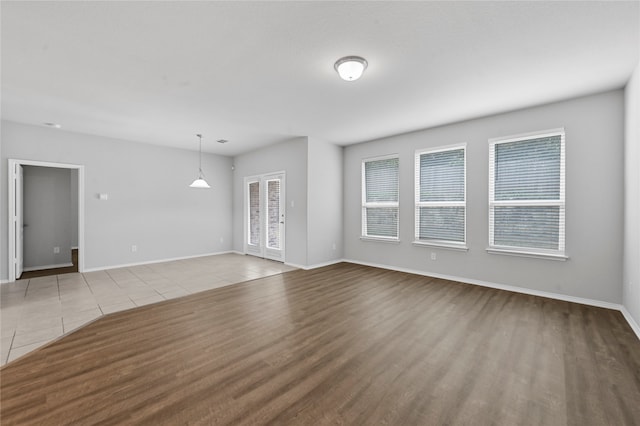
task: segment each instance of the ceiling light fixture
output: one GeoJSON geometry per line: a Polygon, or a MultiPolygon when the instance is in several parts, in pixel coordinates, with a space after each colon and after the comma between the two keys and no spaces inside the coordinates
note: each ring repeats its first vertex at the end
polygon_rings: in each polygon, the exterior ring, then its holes
{"type": "Polygon", "coordinates": [[[202,135],[200,134],[195,135],[199,138],[199,169],[198,178],[191,183],[189,187],[196,188],[210,188],[209,184],[204,180],[204,175],[202,171],[201,165],[202,151],[202,135]]]}
{"type": "Polygon", "coordinates": [[[368,62],[364,58],[357,56],[347,56],[342,58],[341,58],[334,64],[334,68],[342,79],[346,81],[353,81],[357,80],[361,77],[368,65],[368,62]]]}
{"type": "Polygon", "coordinates": [[[49,127],[56,128],[56,129],[60,129],[62,126],[60,124],[49,122],[45,122],[44,124],[49,127]]]}

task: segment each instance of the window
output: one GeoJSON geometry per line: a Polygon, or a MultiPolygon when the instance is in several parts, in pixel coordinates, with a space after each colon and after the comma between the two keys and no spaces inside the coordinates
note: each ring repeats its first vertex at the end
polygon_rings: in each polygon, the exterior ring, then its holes
{"type": "Polygon", "coordinates": [[[416,242],[455,248],[465,248],[466,236],[466,173],[465,144],[457,146],[418,151],[415,156],[415,238],[416,242]]]}
{"type": "Polygon", "coordinates": [[[393,240],[398,240],[398,206],[399,180],[398,176],[399,160],[398,156],[387,156],[363,161],[362,170],[362,236],[371,238],[393,240]]]}
{"type": "Polygon", "coordinates": [[[490,251],[520,252],[524,254],[545,255],[564,258],[565,242],[565,137],[563,128],[536,134],[490,140],[489,171],[489,227],[490,251]]]}

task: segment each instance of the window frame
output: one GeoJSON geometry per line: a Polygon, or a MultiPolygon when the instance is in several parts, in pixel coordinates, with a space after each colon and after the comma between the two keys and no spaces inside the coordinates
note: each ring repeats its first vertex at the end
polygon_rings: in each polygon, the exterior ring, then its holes
{"type": "Polygon", "coordinates": [[[569,258],[566,254],[566,154],[565,131],[564,127],[555,129],[545,130],[489,139],[489,161],[488,186],[489,192],[488,196],[489,244],[487,252],[491,254],[503,254],[527,257],[544,258],[564,261],[569,258]],[[548,137],[560,136],[560,179],[559,198],[555,200],[495,200],[495,147],[500,144],[518,142],[548,137]],[[495,238],[494,208],[502,206],[559,206],[558,249],[550,249],[500,245],[495,244],[495,238]]]}
{"type": "Polygon", "coordinates": [[[450,249],[468,251],[467,240],[467,143],[456,144],[416,150],[414,156],[414,240],[413,244],[417,246],[430,246],[450,249]],[[464,163],[463,169],[464,191],[463,201],[434,201],[430,202],[420,201],[420,191],[421,175],[420,170],[421,156],[425,154],[431,154],[441,152],[461,150],[463,151],[464,163]],[[421,239],[419,234],[420,220],[420,207],[464,207],[464,241],[460,242],[446,240],[432,239],[421,239]]]}
{"type": "Polygon", "coordinates": [[[399,154],[389,154],[387,155],[364,158],[361,163],[361,233],[360,240],[366,240],[399,243],[400,217],[399,205],[400,197],[400,161],[399,154]],[[366,163],[389,159],[398,159],[398,199],[394,202],[366,202],[366,196],[367,191],[366,182],[366,163]],[[394,237],[371,235],[368,234],[367,223],[367,208],[397,208],[397,213],[396,236],[394,237]]]}

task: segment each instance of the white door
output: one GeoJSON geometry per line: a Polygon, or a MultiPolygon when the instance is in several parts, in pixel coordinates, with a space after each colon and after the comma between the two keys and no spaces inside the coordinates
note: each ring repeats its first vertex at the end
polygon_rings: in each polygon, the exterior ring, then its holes
{"type": "Polygon", "coordinates": [[[285,202],[284,173],[270,174],[245,178],[245,210],[246,214],[245,225],[245,253],[278,261],[285,261],[285,202]]]}
{"type": "Polygon", "coordinates": [[[261,235],[261,198],[260,194],[261,182],[260,177],[250,178],[245,179],[246,194],[245,198],[247,217],[245,225],[246,233],[246,244],[245,253],[253,255],[263,257],[263,247],[261,235]]]}
{"type": "Polygon", "coordinates": [[[266,217],[263,222],[265,225],[265,250],[264,257],[273,260],[284,261],[284,236],[285,228],[284,177],[283,173],[269,176],[263,178],[264,193],[266,206],[266,217]]]}
{"type": "Polygon", "coordinates": [[[15,247],[15,278],[19,279],[23,271],[23,249],[24,235],[23,212],[23,168],[21,164],[16,164],[15,195],[14,225],[15,247]]]}

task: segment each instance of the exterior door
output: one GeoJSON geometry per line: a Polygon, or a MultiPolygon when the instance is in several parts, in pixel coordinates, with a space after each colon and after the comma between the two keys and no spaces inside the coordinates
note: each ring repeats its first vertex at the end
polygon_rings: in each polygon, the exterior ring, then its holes
{"type": "Polygon", "coordinates": [[[248,178],[245,180],[246,194],[246,204],[247,218],[245,226],[246,241],[245,253],[256,256],[263,257],[264,249],[261,236],[262,232],[261,227],[261,180],[258,176],[257,178],[248,178]]]}
{"type": "Polygon", "coordinates": [[[284,242],[285,220],[284,187],[284,175],[282,174],[268,176],[263,178],[264,193],[266,206],[266,217],[264,218],[265,228],[265,250],[264,257],[273,260],[284,261],[284,242]]]}
{"type": "Polygon", "coordinates": [[[273,174],[249,177],[245,178],[245,253],[273,260],[285,261],[285,178],[284,173],[273,174]]]}

